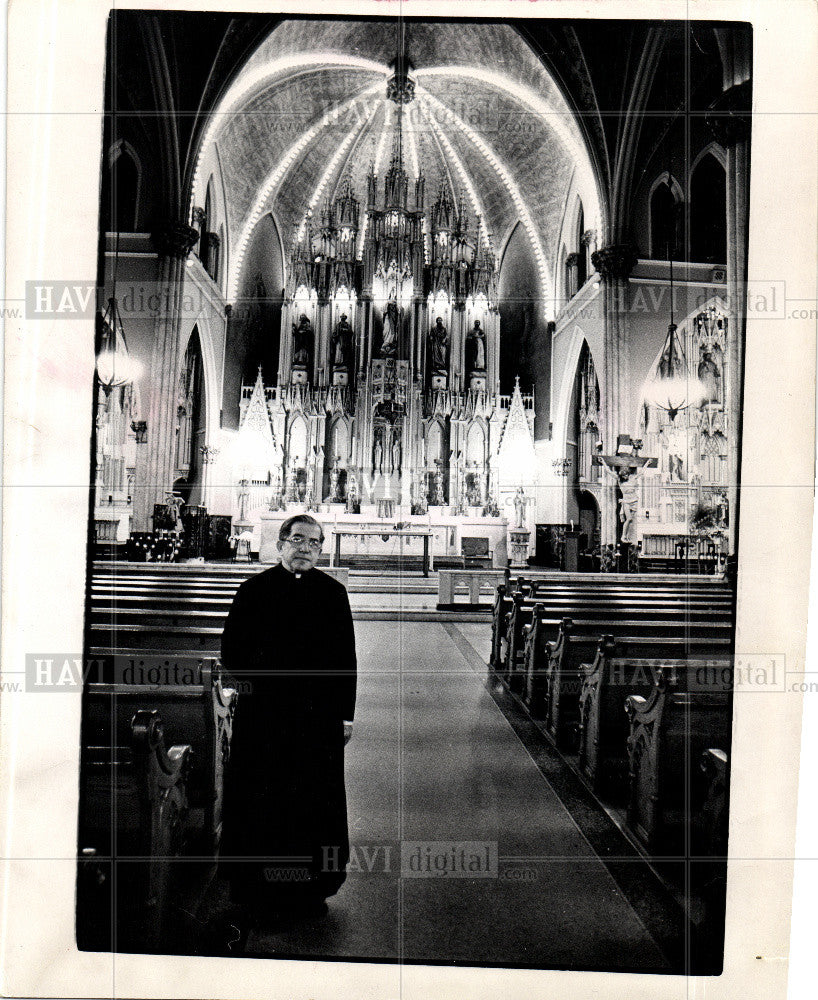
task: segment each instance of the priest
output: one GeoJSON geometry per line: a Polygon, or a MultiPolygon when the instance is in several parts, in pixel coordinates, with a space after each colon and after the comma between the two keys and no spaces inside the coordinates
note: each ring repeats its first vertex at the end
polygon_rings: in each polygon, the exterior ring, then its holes
{"type": "Polygon", "coordinates": [[[356,688],[356,653],[352,618],[345,587],[315,567],[323,544],[323,529],[315,518],[301,513],[283,522],[278,536],[281,563],[244,581],[236,594],[222,634],[222,665],[241,685],[226,776],[221,864],[230,881],[233,900],[242,907],[250,922],[292,915],[319,917],[327,912],[326,898],[335,894],[344,882],[349,851],[344,772],[344,747],[352,735],[356,688]]]}

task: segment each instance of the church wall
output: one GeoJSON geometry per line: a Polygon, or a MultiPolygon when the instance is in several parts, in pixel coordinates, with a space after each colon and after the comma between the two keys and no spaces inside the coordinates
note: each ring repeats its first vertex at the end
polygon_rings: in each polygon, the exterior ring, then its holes
{"type": "MultiPolygon", "coordinates": [[[[227,322],[220,294],[198,261],[194,261],[185,274],[185,300],[195,307],[183,312],[179,333],[180,341],[179,357],[183,358],[188,343],[194,328],[198,329],[203,361],[206,411],[205,440],[209,447],[219,447],[220,405],[223,396],[222,369],[227,322]]],[[[199,502],[205,504],[211,513],[230,513],[229,501],[213,490],[214,484],[226,482],[222,473],[225,459],[220,448],[216,458],[203,463],[199,502]]]]}
{"type": "MultiPolygon", "coordinates": [[[[642,388],[651,372],[666,339],[670,315],[670,292],[666,266],[639,264],[636,270],[637,275],[643,272],[656,274],[662,277],[639,281],[638,276],[632,279],[629,291],[629,331],[627,361],[629,375],[630,397],[628,402],[627,433],[638,437],[642,388]]],[[[716,296],[725,294],[725,285],[707,281],[706,277],[713,269],[708,265],[689,265],[685,268],[674,266],[674,322],[679,326],[688,315],[696,313],[716,296]],[[692,283],[681,285],[677,282],[688,279],[692,283]]],[[[698,362],[697,358],[687,360],[695,366],[698,362]]]]}
{"type": "Polygon", "coordinates": [[[500,381],[502,393],[509,394],[513,388],[515,375],[519,375],[522,389],[527,392],[533,384],[537,405],[537,416],[535,420],[535,439],[548,438],[551,352],[550,337],[546,330],[545,307],[541,294],[539,277],[528,238],[522,226],[517,224],[506,245],[499,271],[498,294],[501,332],[500,381]]]}
{"type": "Polygon", "coordinates": [[[135,381],[140,403],[140,419],[147,419],[150,408],[153,384],[152,363],[155,318],[163,303],[163,291],[159,284],[159,262],[148,237],[128,240],[124,246],[121,238],[118,259],[114,262],[115,236],[108,236],[104,300],[115,292],[125,334],[128,351],[132,359],[138,363],[139,373],[135,381]]]}
{"type": "Polygon", "coordinates": [[[234,305],[228,328],[224,365],[223,407],[223,428],[236,430],[239,425],[239,404],[242,386],[254,384],[258,366],[262,365],[266,384],[273,385],[277,382],[281,319],[281,309],[284,275],[279,232],[271,215],[267,214],[259,222],[244,259],[240,294],[234,305]],[[261,301],[257,296],[256,279],[259,274],[262,278],[266,295],[261,301]]]}

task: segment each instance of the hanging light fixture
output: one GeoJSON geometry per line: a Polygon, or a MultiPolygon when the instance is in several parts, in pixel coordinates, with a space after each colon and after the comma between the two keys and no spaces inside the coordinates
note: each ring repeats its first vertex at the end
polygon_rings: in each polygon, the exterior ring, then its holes
{"type": "MultiPolygon", "coordinates": [[[[667,228],[667,249],[669,264],[670,306],[670,320],[665,340],[656,369],[645,393],[645,401],[666,411],[672,423],[680,411],[692,405],[699,405],[703,395],[703,386],[696,376],[691,376],[684,349],[674,318],[674,248],[676,233],[676,218],[674,213],[667,228]]],[[[672,193],[670,156],[668,160],[667,183],[672,193]]]]}
{"type": "Polygon", "coordinates": [[[98,340],[99,346],[96,362],[97,378],[104,389],[109,390],[132,382],[136,374],[135,365],[129,354],[116,297],[111,297],[104,313],[98,317],[98,340]]]}

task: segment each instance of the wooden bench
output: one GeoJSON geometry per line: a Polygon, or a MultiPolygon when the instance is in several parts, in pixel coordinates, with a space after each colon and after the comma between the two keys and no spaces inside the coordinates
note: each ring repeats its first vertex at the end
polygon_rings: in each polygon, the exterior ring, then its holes
{"type": "Polygon", "coordinates": [[[625,703],[630,725],[628,741],[630,791],[628,809],[628,825],[651,852],[683,853],[693,817],[703,804],[705,783],[697,767],[702,755],[711,749],[720,749],[729,754],[731,735],[732,698],[730,690],[691,691],[688,683],[698,667],[705,670],[710,666],[709,661],[662,662],[654,667],[654,680],[649,696],[629,695],[625,703]]]}
{"type": "MultiPolygon", "coordinates": [[[[579,711],[580,718],[578,764],[582,772],[595,792],[613,801],[620,800],[627,794],[628,780],[627,738],[629,733],[628,719],[625,710],[625,698],[634,694],[647,697],[653,687],[657,660],[646,657],[658,655],[657,644],[615,641],[613,634],[602,637],[593,662],[581,664],[582,675],[579,711]]],[[[671,659],[679,652],[670,644],[665,644],[664,656],[671,659]]],[[[727,653],[721,665],[729,667],[731,660],[727,653]]]]}
{"type": "Polygon", "coordinates": [[[637,651],[642,658],[669,656],[679,658],[689,655],[713,655],[720,650],[727,652],[733,647],[730,625],[699,626],[694,636],[687,622],[625,619],[616,622],[578,621],[565,619],[560,623],[555,641],[546,643],[546,654],[542,660],[529,662],[529,689],[532,694],[531,713],[545,720],[546,729],[559,747],[575,749],[580,742],[580,699],[583,681],[583,664],[595,659],[603,632],[614,624],[617,629],[616,638],[628,649],[637,651]]]}
{"type": "Polygon", "coordinates": [[[556,640],[556,631],[563,618],[568,617],[584,622],[600,621],[599,635],[611,630],[605,624],[618,629],[627,627],[630,620],[641,624],[640,631],[663,634],[665,627],[676,628],[684,627],[690,638],[715,634],[729,635],[732,631],[732,607],[728,600],[715,606],[708,600],[705,605],[694,597],[688,602],[680,602],[676,596],[658,596],[645,599],[630,598],[621,602],[608,597],[578,597],[545,603],[539,600],[532,604],[530,599],[515,598],[508,618],[505,643],[500,643],[495,669],[501,671],[517,693],[522,693],[531,683],[530,677],[542,668],[546,659],[545,642],[556,640]],[[530,680],[522,680],[524,674],[530,680]]]}
{"type": "Polygon", "coordinates": [[[80,865],[78,885],[78,936],[81,947],[110,950],[114,931],[116,948],[156,950],[162,940],[174,862],[184,847],[188,801],[186,783],[192,756],[190,744],[176,744],[167,749],[159,712],[142,710],[134,711],[128,724],[120,734],[121,741],[103,744],[84,743],[82,754],[82,804],[80,830],[80,865]]]}
{"type": "Polygon", "coordinates": [[[650,583],[640,579],[630,583],[596,581],[582,585],[549,581],[520,581],[499,586],[493,608],[492,639],[490,662],[492,669],[502,673],[508,673],[508,654],[513,648],[519,659],[522,628],[530,623],[533,605],[541,603],[552,617],[580,617],[580,605],[609,606],[611,616],[619,616],[630,607],[649,608],[670,602],[680,609],[687,609],[692,616],[711,613],[723,619],[732,618],[734,599],[729,587],[714,583],[675,585],[650,583]]]}
{"type": "Polygon", "coordinates": [[[237,695],[236,689],[224,685],[217,661],[206,659],[187,659],[168,653],[163,655],[138,658],[115,657],[117,678],[86,684],[84,714],[84,741],[99,746],[119,745],[126,741],[132,718],[138,710],[151,709],[160,713],[165,734],[172,743],[187,744],[193,748],[187,787],[192,823],[204,852],[217,849],[221,834],[224,770],[229,754],[237,695]]]}

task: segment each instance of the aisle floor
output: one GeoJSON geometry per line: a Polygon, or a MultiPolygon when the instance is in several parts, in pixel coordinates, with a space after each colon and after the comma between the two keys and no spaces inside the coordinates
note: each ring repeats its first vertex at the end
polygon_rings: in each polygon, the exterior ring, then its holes
{"type": "Polygon", "coordinates": [[[348,877],[323,920],[253,930],[247,944],[248,955],[353,957],[364,960],[490,964],[544,968],[668,970],[664,955],[485,687],[490,627],[483,624],[356,622],[360,678],[354,738],[347,747],[346,775],[352,857],[348,877]],[[431,857],[489,858],[493,869],[488,876],[401,876],[401,849],[415,868],[431,857]]]}

